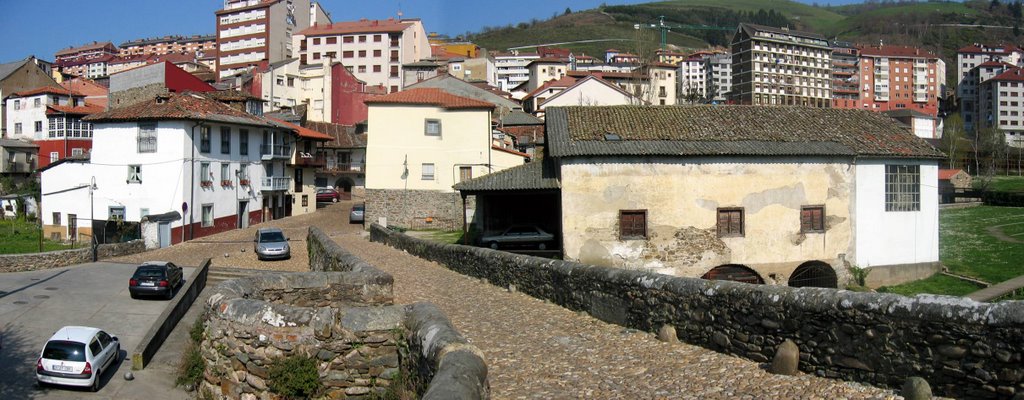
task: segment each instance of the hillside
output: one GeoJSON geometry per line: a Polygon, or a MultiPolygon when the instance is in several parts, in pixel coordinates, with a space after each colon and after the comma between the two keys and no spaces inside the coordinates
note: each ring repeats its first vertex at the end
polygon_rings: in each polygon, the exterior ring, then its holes
{"type": "Polygon", "coordinates": [[[947,62],[949,74],[955,74],[955,50],[971,43],[1021,43],[1020,30],[1012,28],[1021,24],[1021,2],[1005,1],[994,4],[987,0],[970,0],[963,2],[875,2],[834,7],[817,7],[788,0],[674,0],[630,5],[606,6],[592,10],[578,11],[545,20],[533,20],[503,27],[491,27],[471,36],[470,40],[487,49],[503,51],[511,47],[589,40],[594,42],[557,45],[579,52],[600,57],[605,49],[612,48],[648,55],[660,46],[660,32],[655,29],[634,29],[635,24],[646,26],[658,23],[660,16],[664,16],[666,24],[674,27],[687,26],[691,28],[674,28],[666,35],[669,47],[680,52],[716,46],[728,46],[737,25],[742,22],[780,26],[820,33],[828,37],[860,44],[882,43],[918,46],[938,54],[947,62]],[[697,29],[692,26],[720,27],[722,29],[697,29]],[[978,24],[1000,27],[973,27],[978,24]]]}

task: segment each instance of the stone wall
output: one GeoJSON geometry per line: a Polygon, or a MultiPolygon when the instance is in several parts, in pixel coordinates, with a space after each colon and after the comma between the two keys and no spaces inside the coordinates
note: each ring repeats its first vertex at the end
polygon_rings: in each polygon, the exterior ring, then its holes
{"type": "Polygon", "coordinates": [[[800,370],[821,376],[865,382],[886,387],[899,387],[908,376],[926,378],[940,395],[973,398],[1009,398],[1024,391],[1024,302],[1014,300],[989,305],[955,297],[922,295],[911,298],[892,294],[862,293],[830,289],[759,285],[678,277],[526,256],[474,247],[435,243],[403,235],[374,224],[371,228],[371,240],[385,243],[425,259],[436,261],[462,274],[485,279],[500,287],[515,286],[519,291],[554,302],[572,310],[585,311],[604,321],[653,332],[665,325],[675,326],[678,337],[685,342],[767,363],[784,340],[791,339],[800,347],[800,370]]]}
{"type": "MultiPolygon", "coordinates": [[[[463,205],[461,197],[458,193],[447,193],[425,190],[406,190],[366,189],[365,200],[366,205],[365,216],[367,223],[377,223],[380,217],[387,217],[387,225],[413,229],[438,229],[450,231],[463,230],[463,205]]],[[[471,209],[475,207],[471,199],[467,199],[467,207],[471,209]]]]}
{"type": "Polygon", "coordinates": [[[444,314],[428,303],[419,303],[407,306],[392,305],[392,277],[345,251],[316,228],[310,228],[307,240],[311,269],[318,272],[264,274],[224,282],[210,295],[202,350],[208,366],[202,384],[205,390],[230,399],[271,398],[268,379],[275,363],[287,356],[302,355],[315,359],[326,398],[365,398],[386,393],[393,380],[401,378],[418,395],[431,399],[486,399],[489,392],[483,355],[453,329],[444,314]]]}
{"type": "MultiPolygon", "coordinates": [[[[7,272],[20,272],[64,267],[76,264],[92,262],[92,250],[88,247],[84,248],[37,253],[0,255],[0,273],[7,272]]],[[[146,250],[143,240],[136,240],[128,242],[98,245],[97,253],[98,259],[102,259],[139,253],[146,250]]]]}

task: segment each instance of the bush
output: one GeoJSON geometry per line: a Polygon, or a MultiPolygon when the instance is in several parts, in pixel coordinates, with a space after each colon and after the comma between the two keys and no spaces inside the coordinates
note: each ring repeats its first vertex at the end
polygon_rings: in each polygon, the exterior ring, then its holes
{"type": "Polygon", "coordinates": [[[204,334],[204,328],[205,314],[199,316],[194,322],[189,332],[191,339],[193,343],[198,344],[202,342],[204,334]]]}
{"type": "Polygon", "coordinates": [[[202,378],[206,368],[206,362],[202,355],[198,345],[195,343],[189,343],[185,350],[179,365],[177,377],[175,382],[177,386],[190,385],[196,388],[202,378]]]}
{"type": "Polygon", "coordinates": [[[317,361],[313,358],[302,354],[277,360],[269,370],[268,385],[271,391],[287,398],[308,398],[316,396],[320,391],[322,387],[317,366],[317,361]]]}

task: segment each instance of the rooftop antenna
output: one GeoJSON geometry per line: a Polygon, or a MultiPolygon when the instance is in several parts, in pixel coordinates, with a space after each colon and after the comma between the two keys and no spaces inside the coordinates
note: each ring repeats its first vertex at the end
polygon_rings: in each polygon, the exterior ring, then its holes
{"type": "Polygon", "coordinates": [[[401,4],[399,1],[398,5],[398,9],[397,13],[398,19],[401,19],[403,17],[403,13],[401,9],[401,4]]]}

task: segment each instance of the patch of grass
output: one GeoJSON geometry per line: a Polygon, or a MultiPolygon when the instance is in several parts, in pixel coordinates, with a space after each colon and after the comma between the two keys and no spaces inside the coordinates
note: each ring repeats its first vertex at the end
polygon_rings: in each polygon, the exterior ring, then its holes
{"type": "Polygon", "coordinates": [[[206,368],[206,362],[201,353],[199,345],[191,341],[186,347],[179,365],[175,382],[177,386],[190,385],[196,388],[202,378],[206,368]]]}
{"type": "MultiPolygon", "coordinates": [[[[1004,239],[1024,241],[1024,208],[1008,207],[981,206],[968,208],[940,210],[940,239],[939,244],[940,260],[951,272],[979,279],[983,281],[995,284],[1024,274],[1024,265],[1020,262],[1024,257],[1024,244],[1005,240],[1004,239]]],[[[979,289],[976,285],[946,276],[937,275],[930,278],[901,285],[885,288],[889,292],[910,295],[925,293],[953,295],[963,295],[979,289]]]]}
{"type": "MultiPolygon", "coordinates": [[[[36,253],[39,252],[39,239],[41,233],[39,227],[36,223],[22,219],[4,219],[0,221],[0,254],[36,253]]],[[[44,238],[43,243],[43,251],[50,251],[74,248],[59,242],[55,242],[44,238]]],[[[84,247],[89,243],[80,244],[74,247],[84,247]]]]}
{"type": "Polygon", "coordinates": [[[319,394],[322,389],[322,384],[319,377],[316,359],[305,355],[295,355],[276,360],[269,371],[268,384],[271,391],[282,396],[287,399],[310,398],[319,394]]]}
{"type": "MultiPolygon", "coordinates": [[[[1018,176],[993,176],[987,189],[991,191],[1010,192],[1024,192],[1024,177],[1018,176]]],[[[979,180],[974,180],[980,184],[979,180]]]]}
{"type": "Polygon", "coordinates": [[[425,231],[417,231],[409,232],[414,236],[419,237],[424,239],[442,243],[451,244],[461,243],[460,241],[463,235],[462,231],[455,231],[427,230],[425,231]]]}

